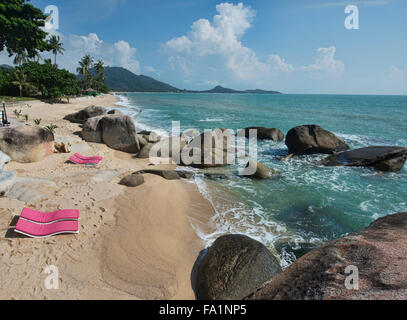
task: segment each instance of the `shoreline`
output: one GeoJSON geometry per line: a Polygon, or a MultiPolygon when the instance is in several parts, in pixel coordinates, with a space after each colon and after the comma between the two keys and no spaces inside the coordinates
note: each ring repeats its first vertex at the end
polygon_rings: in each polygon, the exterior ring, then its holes
{"type": "MultiPolygon", "coordinates": [[[[118,97],[109,95],[98,98],[74,100],[69,104],[46,104],[39,101],[31,101],[21,106],[22,114],[28,114],[30,125],[34,119],[42,119],[41,126],[52,124],[58,125],[55,134],[56,139],[67,137],[79,148],[83,148],[82,154],[95,154],[103,156],[104,160],[98,168],[87,168],[64,163],[70,154],[54,154],[37,163],[21,164],[11,161],[3,170],[15,172],[20,180],[30,178],[39,183],[36,191],[41,194],[41,198],[28,204],[18,199],[0,198],[0,219],[1,227],[0,246],[2,266],[0,278],[4,279],[0,298],[5,299],[185,299],[195,299],[191,281],[191,273],[195,262],[205,245],[194,229],[192,221],[197,221],[203,226],[210,228],[210,220],[213,214],[212,206],[199,192],[196,185],[183,181],[168,181],[152,175],[145,175],[145,184],[135,189],[131,189],[118,185],[119,180],[128,174],[148,167],[149,160],[134,159],[131,155],[110,149],[104,145],[83,142],[79,136],[80,126],[61,119],[67,114],[80,110],[92,104],[113,107],[118,97]],[[81,211],[79,235],[65,235],[43,239],[31,239],[19,236],[12,231],[14,222],[24,206],[43,211],[50,211],[75,207],[81,211]],[[44,268],[48,265],[55,265],[59,268],[60,290],[46,290],[44,286],[44,268]],[[47,180],[52,186],[43,184],[47,180]]],[[[175,169],[175,165],[160,165],[156,168],[175,169]]],[[[7,110],[11,119],[16,120],[11,108],[7,110]]]]}

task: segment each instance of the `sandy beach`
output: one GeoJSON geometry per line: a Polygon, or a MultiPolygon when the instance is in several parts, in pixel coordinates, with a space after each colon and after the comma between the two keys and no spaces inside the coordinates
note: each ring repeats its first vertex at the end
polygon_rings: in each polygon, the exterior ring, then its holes
{"type": "MultiPolygon", "coordinates": [[[[32,201],[24,201],[24,195],[20,199],[0,198],[0,299],[195,299],[191,281],[191,272],[198,256],[204,245],[196,233],[190,221],[195,221],[209,228],[213,212],[209,202],[204,199],[194,184],[183,180],[169,181],[157,176],[146,174],[144,184],[136,188],[128,188],[117,184],[122,178],[138,170],[149,168],[149,159],[134,159],[132,155],[113,150],[102,144],[86,143],[79,138],[80,126],[62,119],[68,114],[82,109],[90,105],[113,107],[117,98],[112,95],[81,100],[71,100],[70,104],[51,104],[35,101],[8,107],[9,118],[14,122],[18,121],[13,113],[14,108],[29,116],[28,124],[33,125],[34,119],[41,119],[41,126],[56,125],[55,136],[56,141],[67,139],[84,155],[98,155],[104,158],[100,165],[94,168],[66,163],[71,154],[54,154],[37,163],[22,164],[12,161],[3,170],[15,172],[19,178],[31,178],[37,185],[34,191],[39,195],[32,201]],[[80,209],[80,231],[78,235],[62,235],[44,239],[30,239],[19,235],[12,230],[24,206],[41,211],[54,211],[62,209],[80,209]],[[59,268],[59,290],[46,290],[44,282],[48,275],[43,271],[50,264],[59,268]]],[[[174,164],[154,168],[176,168],[174,164]]]]}

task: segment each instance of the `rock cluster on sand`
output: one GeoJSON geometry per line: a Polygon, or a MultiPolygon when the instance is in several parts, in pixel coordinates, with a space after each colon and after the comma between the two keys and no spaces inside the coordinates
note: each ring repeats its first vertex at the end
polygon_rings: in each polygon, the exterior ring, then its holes
{"type": "Polygon", "coordinates": [[[168,180],[178,180],[181,178],[177,171],[173,170],[168,170],[150,169],[146,169],[144,170],[138,171],[133,174],[151,174],[160,176],[165,179],[168,180]]]}
{"type": "Polygon", "coordinates": [[[107,114],[106,108],[98,106],[90,106],[88,107],[75,113],[67,115],[64,119],[74,123],[78,123],[82,124],[86,122],[89,118],[100,116],[107,114]]]}
{"type": "Polygon", "coordinates": [[[349,149],[348,145],[334,134],[317,125],[302,125],[304,126],[299,126],[292,129],[288,132],[285,141],[290,153],[297,154],[303,154],[322,153],[331,154],[336,152],[345,151],[349,149]]]}
{"type": "Polygon", "coordinates": [[[361,299],[366,300],[389,299],[407,299],[407,213],[400,213],[381,218],[372,223],[368,228],[337,240],[332,241],[310,252],[298,260],[282,273],[274,277],[272,281],[250,296],[250,299],[267,300],[304,300],[361,299]],[[352,286],[349,290],[349,285],[355,285],[354,281],[349,280],[348,289],[345,285],[348,276],[355,275],[355,268],[344,271],[350,266],[357,267],[359,280],[357,291],[352,286]]]}
{"type": "Polygon", "coordinates": [[[196,285],[196,294],[198,299],[203,300],[238,300],[244,298],[261,286],[272,277],[281,272],[281,268],[277,260],[263,244],[246,236],[240,235],[227,235],[218,238],[210,248],[198,267],[196,285]]]}
{"type": "Polygon", "coordinates": [[[330,156],[323,160],[323,164],[327,166],[362,166],[373,167],[379,170],[396,172],[401,170],[405,163],[407,158],[407,148],[397,147],[377,146],[369,147],[343,152],[330,156]]]}
{"type": "Polygon", "coordinates": [[[279,129],[275,128],[255,127],[249,127],[244,129],[244,133],[246,138],[249,138],[250,134],[250,130],[256,130],[257,132],[257,139],[260,140],[271,140],[276,142],[280,142],[283,141],[285,136],[283,132],[279,129]]]}
{"type": "Polygon", "coordinates": [[[7,154],[13,160],[22,163],[26,163],[37,162],[52,154],[53,154],[54,136],[52,132],[44,128],[31,126],[18,126],[20,127],[4,128],[0,129],[0,150],[7,154]]]}

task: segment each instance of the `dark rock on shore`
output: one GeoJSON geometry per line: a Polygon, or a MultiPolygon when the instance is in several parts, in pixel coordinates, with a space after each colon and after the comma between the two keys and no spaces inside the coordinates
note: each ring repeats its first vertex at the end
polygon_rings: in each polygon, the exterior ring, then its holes
{"type": "Polygon", "coordinates": [[[180,175],[176,172],[178,171],[170,170],[151,169],[146,169],[148,170],[143,170],[133,173],[136,174],[151,174],[160,176],[167,180],[178,180],[180,179],[180,175]]]}
{"type": "Polygon", "coordinates": [[[127,176],[120,181],[119,184],[122,185],[130,187],[136,187],[143,184],[144,182],[144,177],[140,174],[130,174],[132,175],[127,176]]]}
{"type": "Polygon", "coordinates": [[[246,236],[240,235],[228,235],[218,238],[210,248],[200,264],[197,272],[196,295],[198,300],[239,300],[244,298],[261,286],[272,277],[281,272],[281,268],[277,260],[263,244],[246,236]]]}
{"type": "Polygon", "coordinates": [[[78,123],[82,124],[86,122],[89,118],[91,118],[107,114],[106,108],[98,106],[90,106],[78,112],[71,114],[67,115],[64,119],[74,123],[78,123]]]}
{"type": "Polygon", "coordinates": [[[107,116],[100,119],[100,124],[102,131],[102,138],[104,143],[111,148],[117,150],[130,153],[138,153],[140,150],[140,146],[138,138],[136,132],[136,128],[133,119],[129,116],[107,116]]]}
{"type": "Polygon", "coordinates": [[[193,172],[178,170],[176,171],[179,176],[184,179],[191,179],[193,178],[195,174],[193,172]]]}
{"type": "Polygon", "coordinates": [[[243,172],[244,176],[256,179],[266,179],[275,178],[279,176],[280,174],[278,171],[274,170],[259,162],[251,161],[249,161],[246,166],[246,167],[243,172]]]}
{"type": "Polygon", "coordinates": [[[346,299],[353,300],[382,300],[407,299],[407,213],[400,213],[381,218],[372,223],[368,228],[337,240],[332,241],[308,253],[297,261],[282,273],[273,278],[272,281],[253,294],[248,298],[258,300],[340,300],[346,299]],[[350,281],[349,276],[355,276],[355,269],[345,271],[348,266],[357,267],[359,274],[358,291],[354,288],[347,289],[344,282],[348,279],[348,285],[355,285],[355,281],[350,281]]]}
{"type": "Polygon", "coordinates": [[[407,148],[397,147],[377,146],[373,146],[339,153],[328,157],[321,162],[327,166],[362,166],[373,167],[382,171],[387,171],[396,172],[401,170],[407,159],[407,148]]]}
{"type": "Polygon", "coordinates": [[[109,111],[108,110],[107,114],[112,115],[123,115],[125,114],[121,111],[117,109],[113,109],[109,111]]]}
{"type": "Polygon", "coordinates": [[[337,152],[349,150],[349,146],[335,135],[328,131],[317,125],[302,125],[304,126],[299,126],[292,129],[288,132],[285,141],[290,153],[299,155],[304,154],[320,153],[331,154],[337,152]]]}
{"type": "Polygon", "coordinates": [[[257,139],[260,140],[271,140],[276,142],[280,142],[284,140],[285,136],[283,132],[279,129],[275,128],[255,127],[249,127],[244,129],[244,133],[246,138],[249,138],[250,130],[257,130],[257,139]]]}
{"type": "Polygon", "coordinates": [[[20,127],[2,128],[0,130],[0,150],[7,154],[12,160],[22,163],[26,163],[37,162],[52,154],[53,154],[54,134],[50,131],[37,126],[18,126],[20,127]]]}

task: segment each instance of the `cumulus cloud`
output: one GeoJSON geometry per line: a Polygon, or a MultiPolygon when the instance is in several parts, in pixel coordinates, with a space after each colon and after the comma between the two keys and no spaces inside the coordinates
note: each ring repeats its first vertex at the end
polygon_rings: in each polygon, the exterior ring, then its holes
{"type": "Polygon", "coordinates": [[[312,65],[301,67],[296,67],[292,64],[286,62],[284,58],[277,54],[270,54],[267,59],[262,61],[257,55],[255,51],[245,46],[241,40],[245,33],[251,28],[253,20],[255,16],[255,12],[250,6],[246,6],[241,3],[235,5],[231,3],[222,3],[216,6],[217,13],[210,22],[208,19],[200,19],[194,22],[191,27],[189,32],[185,35],[171,39],[165,43],[166,48],[177,54],[177,58],[171,57],[170,62],[173,69],[175,69],[177,65],[185,70],[185,63],[180,63],[181,56],[188,57],[188,61],[192,61],[196,58],[216,56],[220,57],[224,60],[224,65],[237,79],[244,80],[254,80],[281,74],[290,74],[295,71],[311,71],[326,72],[333,75],[340,75],[344,70],[344,63],[335,59],[336,47],[322,48],[318,49],[318,56],[316,62],[312,65]]]}
{"type": "Polygon", "coordinates": [[[298,70],[305,71],[325,71],[331,74],[336,75],[341,75],[344,71],[344,63],[340,61],[335,59],[336,48],[333,46],[326,48],[319,48],[317,51],[317,59],[315,63],[307,66],[299,67],[298,70]]]}

